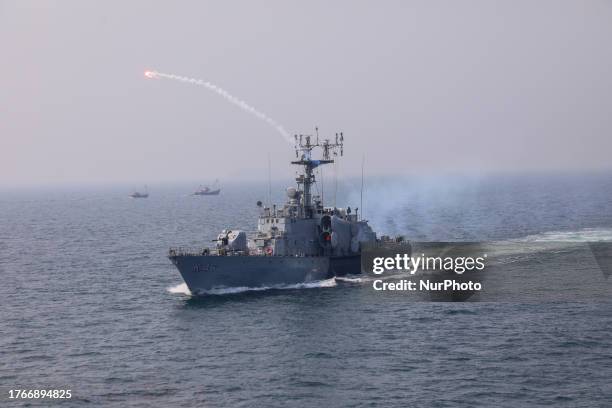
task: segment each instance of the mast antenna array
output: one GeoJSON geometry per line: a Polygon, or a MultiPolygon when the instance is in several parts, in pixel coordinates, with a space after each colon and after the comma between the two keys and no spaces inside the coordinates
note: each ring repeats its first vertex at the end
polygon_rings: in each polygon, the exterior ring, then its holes
{"type": "MultiPolygon", "coordinates": [[[[335,140],[331,141],[328,139],[319,140],[318,126],[316,129],[315,127],[316,135],[316,140],[313,144],[311,141],[312,135],[295,134],[294,137],[295,142],[294,146],[296,155],[296,158],[300,158],[303,160],[311,160],[311,153],[316,147],[320,147],[322,149],[323,161],[334,160],[329,158],[333,155],[334,157],[338,156],[338,151],[340,152],[340,156],[343,156],[343,143],[344,141],[343,132],[337,133],[335,135],[335,140]]],[[[319,164],[327,164],[323,162],[319,164]]]]}
{"type": "Polygon", "coordinates": [[[311,187],[315,182],[315,176],[313,170],[319,166],[325,164],[334,163],[334,158],[338,156],[338,152],[343,157],[343,151],[344,137],[342,132],[335,134],[335,140],[331,141],[328,139],[320,140],[318,132],[318,128],[315,128],[316,134],[316,139],[314,143],[312,141],[312,135],[294,135],[295,145],[295,151],[297,160],[290,163],[303,166],[304,171],[296,179],[298,186],[302,188],[303,194],[301,205],[304,217],[311,218],[313,214],[313,206],[311,192],[311,187]],[[316,148],[322,149],[322,159],[312,159],[312,151],[316,148]]]}

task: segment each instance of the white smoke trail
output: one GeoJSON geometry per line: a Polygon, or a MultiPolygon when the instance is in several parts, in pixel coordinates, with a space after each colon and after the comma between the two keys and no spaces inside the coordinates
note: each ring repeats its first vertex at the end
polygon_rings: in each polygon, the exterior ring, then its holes
{"type": "Polygon", "coordinates": [[[185,77],[172,74],[168,74],[155,71],[146,71],[145,76],[152,79],[159,78],[163,78],[170,79],[202,86],[216,93],[245,111],[264,121],[277,130],[290,145],[294,145],[292,139],[287,131],[277,122],[263,113],[254,108],[244,101],[234,96],[225,90],[214,84],[204,80],[185,77]]]}

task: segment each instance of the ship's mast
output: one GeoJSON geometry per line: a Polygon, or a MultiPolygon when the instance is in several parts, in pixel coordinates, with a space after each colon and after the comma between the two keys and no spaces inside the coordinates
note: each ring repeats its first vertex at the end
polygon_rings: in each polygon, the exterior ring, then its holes
{"type": "Polygon", "coordinates": [[[340,150],[340,156],[343,156],[343,133],[336,133],[335,140],[331,142],[328,138],[319,143],[318,132],[317,128],[317,138],[315,143],[311,143],[311,135],[295,135],[295,149],[297,161],[293,161],[290,163],[303,166],[303,171],[296,179],[298,186],[302,190],[301,213],[301,217],[306,218],[313,218],[313,211],[312,195],[311,191],[312,185],[316,182],[313,170],[320,165],[334,163],[334,159],[330,157],[339,155],[337,150],[340,150]],[[312,151],[317,147],[321,148],[322,152],[322,159],[312,159],[312,151]]]}

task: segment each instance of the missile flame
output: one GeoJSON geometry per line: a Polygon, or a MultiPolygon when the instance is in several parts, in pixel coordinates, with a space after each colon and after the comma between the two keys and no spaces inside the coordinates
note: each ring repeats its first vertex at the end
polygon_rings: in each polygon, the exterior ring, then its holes
{"type": "Polygon", "coordinates": [[[150,79],[156,79],[157,77],[155,72],[153,71],[148,71],[148,70],[144,72],[145,77],[149,78],[150,79]]]}

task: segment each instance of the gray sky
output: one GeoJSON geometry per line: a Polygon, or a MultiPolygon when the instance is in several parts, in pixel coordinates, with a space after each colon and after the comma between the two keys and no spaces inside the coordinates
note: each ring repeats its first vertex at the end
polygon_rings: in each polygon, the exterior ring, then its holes
{"type": "Polygon", "coordinates": [[[135,182],[150,183],[176,180],[265,178],[268,152],[272,155],[275,172],[284,176],[293,152],[274,129],[204,88],[166,80],[147,80],[143,75],[145,68],[212,81],[280,122],[291,133],[309,133],[317,124],[324,136],[343,130],[347,143],[340,173],[357,174],[365,151],[368,173],[488,172],[562,169],[607,170],[612,167],[612,1],[546,1],[300,1],[0,1],[0,185],[62,183],[135,182]]]}

